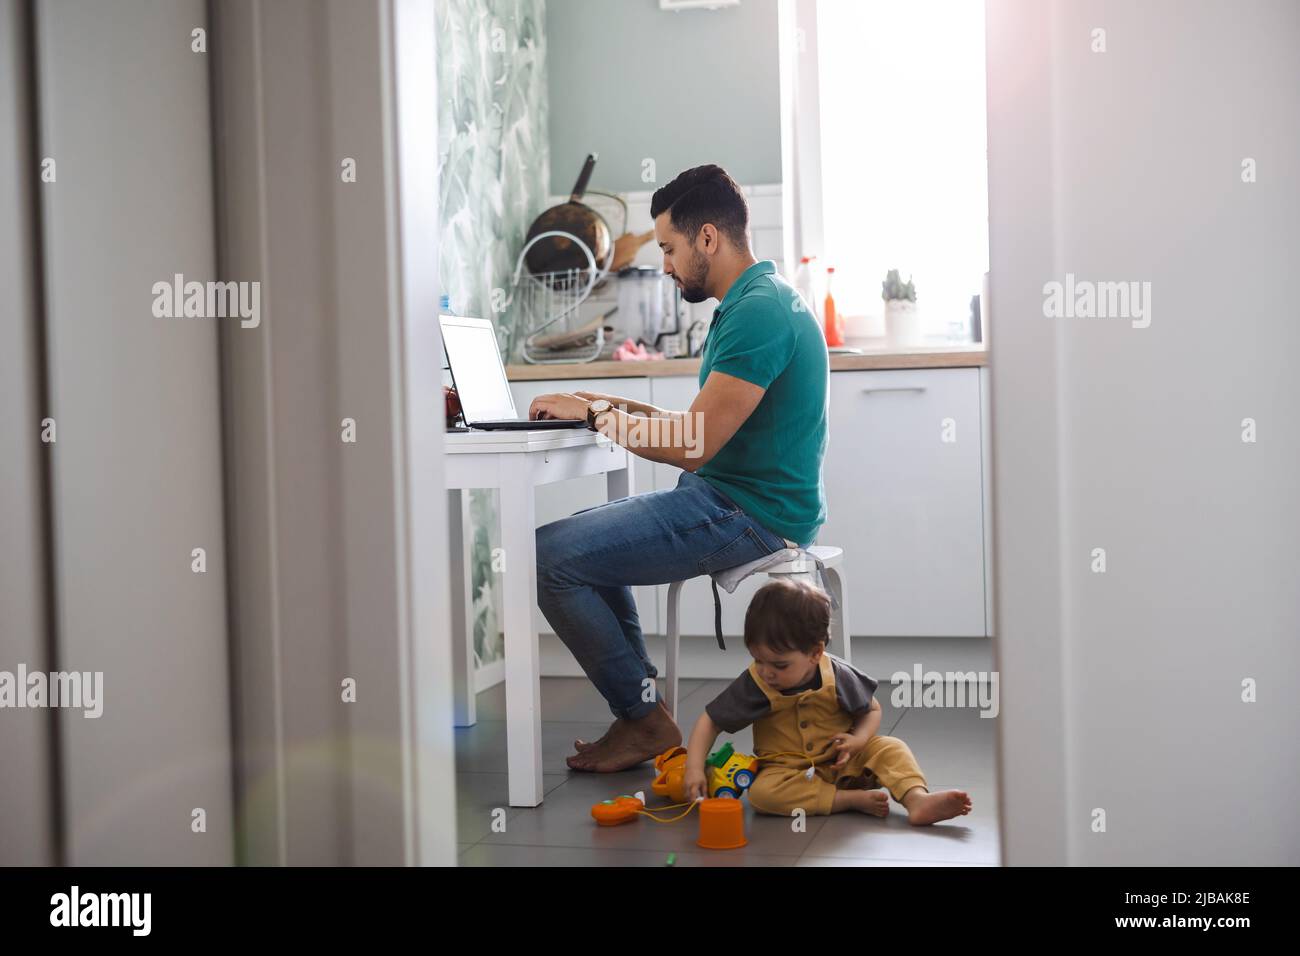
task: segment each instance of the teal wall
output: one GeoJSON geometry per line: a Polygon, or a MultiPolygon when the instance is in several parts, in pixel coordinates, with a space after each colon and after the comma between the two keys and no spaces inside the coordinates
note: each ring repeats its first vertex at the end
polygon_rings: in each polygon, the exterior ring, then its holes
{"type": "Polygon", "coordinates": [[[712,161],[724,166],[742,184],[781,182],[777,0],[742,0],[740,6],[715,10],[660,11],[657,0],[546,0],[546,22],[551,193],[568,194],[588,151],[600,155],[592,187],[616,191],[648,190],[664,184],[683,169],[712,161]],[[656,162],[656,183],[642,181],[642,161],[649,157],[656,162]]]}

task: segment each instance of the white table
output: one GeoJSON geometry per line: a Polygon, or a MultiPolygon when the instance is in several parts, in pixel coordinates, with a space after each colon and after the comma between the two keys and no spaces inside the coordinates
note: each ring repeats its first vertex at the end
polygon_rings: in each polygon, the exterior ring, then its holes
{"type": "Polygon", "coordinates": [[[481,488],[499,488],[503,568],[499,575],[504,620],[506,721],[509,800],[511,806],[538,806],[543,800],[539,655],[533,612],[537,600],[535,537],[535,489],[539,485],[601,473],[607,474],[607,497],[611,501],[633,494],[633,456],[612,440],[585,429],[447,433],[445,437],[445,465],[449,510],[449,543],[451,558],[455,725],[471,726],[475,721],[470,587],[461,506],[462,490],[481,488]]]}

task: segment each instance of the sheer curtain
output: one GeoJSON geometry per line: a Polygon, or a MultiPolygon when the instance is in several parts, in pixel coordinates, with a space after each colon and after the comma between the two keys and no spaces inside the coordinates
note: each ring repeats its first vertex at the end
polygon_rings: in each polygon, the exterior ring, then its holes
{"type": "Polygon", "coordinates": [[[984,4],[981,0],[816,0],[824,251],[819,264],[836,268],[833,290],[839,310],[846,315],[881,315],[881,282],[890,267],[915,280],[918,310],[929,334],[945,333],[966,319],[988,263],[986,127],[985,117],[984,4]]]}

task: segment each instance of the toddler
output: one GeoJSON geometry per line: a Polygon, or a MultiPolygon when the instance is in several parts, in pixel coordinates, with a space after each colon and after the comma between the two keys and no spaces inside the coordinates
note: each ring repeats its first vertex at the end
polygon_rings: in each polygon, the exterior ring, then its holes
{"type": "Polygon", "coordinates": [[[889,813],[889,795],[906,809],[911,825],[927,825],[971,812],[969,794],[956,789],[931,793],[910,749],[900,738],[876,735],[881,719],[881,704],[873,697],[878,682],[825,651],[831,612],[829,596],[807,582],[778,578],[759,589],[747,610],[743,636],[754,663],[708,705],[690,733],[684,783],[688,800],[708,795],[704,762],[720,732],[735,733],[752,724],[755,753],[761,767],[748,793],[751,804],[760,813],[788,815],[797,808],[819,815],[853,810],[883,817],[889,813]]]}

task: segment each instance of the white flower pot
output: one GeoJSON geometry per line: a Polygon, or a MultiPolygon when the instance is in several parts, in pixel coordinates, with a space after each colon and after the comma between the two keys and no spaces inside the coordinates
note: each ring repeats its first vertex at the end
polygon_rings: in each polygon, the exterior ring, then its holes
{"type": "Polygon", "coordinates": [[[885,305],[885,319],[886,333],[891,346],[898,347],[920,346],[923,342],[923,336],[920,316],[915,303],[908,300],[886,300],[885,305]]]}

